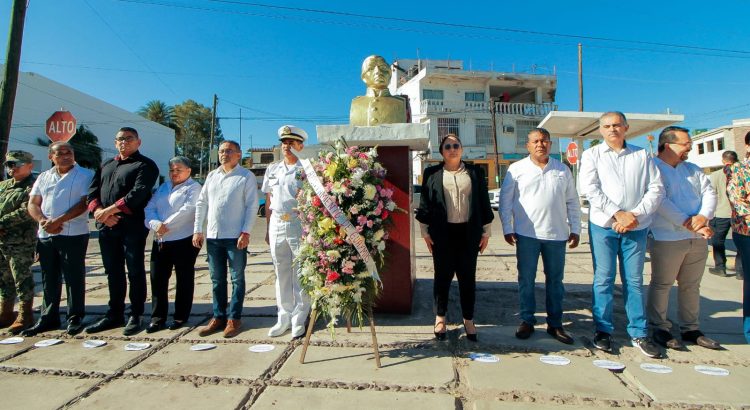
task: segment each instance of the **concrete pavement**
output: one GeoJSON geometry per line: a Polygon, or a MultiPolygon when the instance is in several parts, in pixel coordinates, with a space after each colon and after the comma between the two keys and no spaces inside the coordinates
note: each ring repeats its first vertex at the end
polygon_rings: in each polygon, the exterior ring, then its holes
{"type": "MultiPolygon", "coordinates": [[[[466,340],[461,322],[455,281],[451,296],[448,339],[444,342],[433,341],[432,260],[421,239],[417,243],[417,285],[412,315],[375,315],[382,367],[375,369],[369,328],[338,328],[334,340],[319,321],[304,363],[300,364],[301,343],[290,341],[289,333],[279,338],[267,338],[267,330],[275,321],[274,275],[267,246],[262,241],[266,220],[259,218],[251,236],[251,256],[246,270],[247,288],[242,333],[234,339],[223,339],[220,334],[205,338],[198,337],[196,328],[209,320],[211,308],[211,285],[204,252],[199,256],[193,311],[188,328],[124,337],[119,329],[92,336],[69,337],[60,329],[10,345],[0,345],[0,408],[48,409],[65,408],[191,408],[316,409],[383,408],[486,409],[632,407],[671,408],[750,408],[750,350],[741,333],[741,281],[705,274],[702,289],[702,330],[726,346],[721,352],[690,346],[687,352],[668,351],[665,359],[648,359],[630,346],[624,329],[625,317],[619,285],[616,301],[615,355],[595,351],[591,345],[593,326],[590,312],[592,265],[586,236],[579,248],[568,253],[566,260],[565,326],[577,340],[573,346],[563,345],[545,334],[543,313],[538,314],[537,330],[528,341],[514,338],[515,327],[519,324],[514,250],[503,242],[496,219],[490,246],[478,263],[476,322],[479,328],[479,344],[466,340]],[[626,369],[616,372],[595,367],[592,363],[599,358],[622,362],[626,369]],[[728,376],[711,376],[694,371],[695,365],[708,365],[729,370],[728,376]],[[541,355],[558,355],[571,360],[565,367],[541,363],[541,355]],[[647,373],[640,364],[657,363],[671,367],[671,374],[647,373]],[[146,342],[152,346],[143,351],[127,351],[123,348],[130,342],[146,342]],[[34,343],[48,338],[60,338],[64,343],[48,347],[34,347],[34,343]],[[107,341],[104,347],[86,349],[81,344],[90,338],[107,341]],[[193,351],[190,347],[204,342],[217,345],[213,350],[193,351]],[[273,350],[255,353],[249,347],[267,343],[273,350]],[[491,362],[471,360],[472,353],[486,353],[491,362]]],[[[96,239],[89,245],[87,285],[87,322],[93,322],[106,311],[107,290],[96,239]]],[[[537,279],[538,310],[544,312],[543,273],[537,279]]],[[[645,283],[650,280],[650,267],[647,261],[645,283]]],[[[41,287],[38,271],[35,276],[38,294],[41,287]]],[[[670,316],[676,317],[673,298],[670,316]]],[[[0,340],[11,336],[2,330],[0,340]]],[[[41,297],[36,297],[35,306],[41,306],[41,297]]]]}

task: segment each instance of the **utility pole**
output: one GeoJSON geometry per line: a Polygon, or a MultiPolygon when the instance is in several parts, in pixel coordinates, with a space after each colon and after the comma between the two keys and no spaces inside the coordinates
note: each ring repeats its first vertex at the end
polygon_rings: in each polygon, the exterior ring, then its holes
{"type": "Polygon", "coordinates": [[[216,125],[216,114],[217,102],[218,98],[216,94],[214,94],[213,99],[213,104],[211,124],[210,137],[208,152],[209,152],[208,163],[208,169],[212,169],[212,159],[211,155],[214,144],[215,131],[216,125]]]}
{"type": "Polygon", "coordinates": [[[582,63],[582,44],[578,42],[578,69],[579,91],[579,111],[582,112],[584,111],[583,92],[583,86],[582,63]]]}
{"type": "Polygon", "coordinates": [[[496,97],[490,97],[490,104],[491,124],[493,140],[494,150],[495,177],[496,188],[500,188],[500,173],[499,160],[497,140],[496,113],[496,105],[497,101],[498,101],[496,97]]]}
{"type": "Polygon", "coordinates": [[[21,51],[22,47],[23,31],[27,6],[27,0],[14,0],[12,7],[6,58],[5,72],[3,78],[2,88],[0,91],[0,156],[4,159],[8,149],[13,113],[18,81],[21,51]]]}

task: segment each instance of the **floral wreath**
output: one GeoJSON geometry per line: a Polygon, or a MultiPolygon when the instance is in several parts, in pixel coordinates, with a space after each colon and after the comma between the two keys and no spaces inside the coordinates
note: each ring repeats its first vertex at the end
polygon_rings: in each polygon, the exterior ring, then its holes
{"type": "Polygon", "coordinates": [[[361,326],[370,312],[379,294],[380,282],[376,265],[383,266],[385,243],[388,238],[389,215],[398,208],[392,198],[393,190],[387,187],[385,180],[386,170],[376,161],[377,153],[376,148],[348,147],[343,138],[334,144],[332,152],[319,152],[317,160],[302,160],[304,172],[298,176],[303,180],[303,186],[298,195],[298,210],[302,225],[302,241],[298,257],[301,287],[312,299],[312,309],[327,318],[327,326],[332,334],[338,318],[342,317],[361,326]]]}

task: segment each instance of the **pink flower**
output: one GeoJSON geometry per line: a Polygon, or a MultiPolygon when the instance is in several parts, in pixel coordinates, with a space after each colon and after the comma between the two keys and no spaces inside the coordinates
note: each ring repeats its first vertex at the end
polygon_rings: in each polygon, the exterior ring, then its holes
{"type": "Polygon", "coordinates": [[[357,222],[359,226],[361,226],[365,225],[368,221],[366,216],[362,215],[361,215],[357,217],[357,222]]]}

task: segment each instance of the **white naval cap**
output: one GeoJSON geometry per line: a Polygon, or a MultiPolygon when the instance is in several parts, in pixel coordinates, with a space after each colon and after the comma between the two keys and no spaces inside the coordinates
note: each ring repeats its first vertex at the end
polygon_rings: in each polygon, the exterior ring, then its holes
{"type": "Polygon", "coordinates": [[[307,133],[302,129],[298,127],[291,125],[284,125],[278,129],[279,140],[288,139],[292,139],[297,140],[304,143],[307,138],[307,133]]]}

